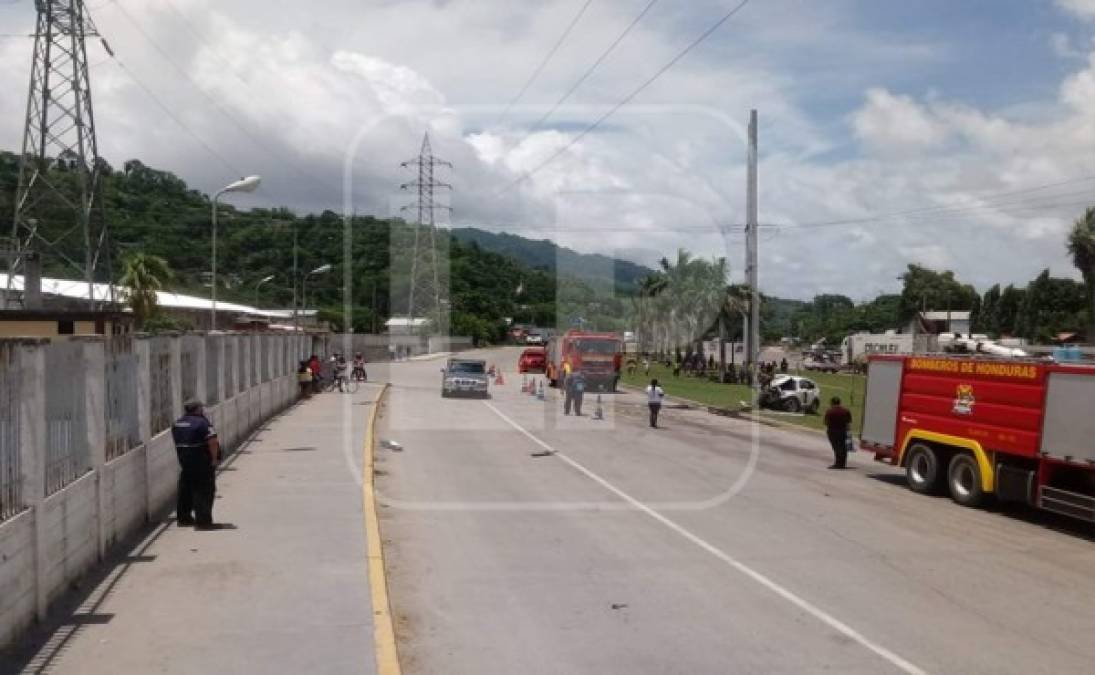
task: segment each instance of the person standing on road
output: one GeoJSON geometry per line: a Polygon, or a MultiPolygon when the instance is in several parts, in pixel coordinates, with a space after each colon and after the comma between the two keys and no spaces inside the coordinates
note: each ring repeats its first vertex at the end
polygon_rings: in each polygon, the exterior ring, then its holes
{"type": "Polygon", "coordinates": [[[584,392],[586,383],[584,375],[579,371],[574,371],[567,376],[565,381],[564,408],[564,414],[569,416],[572,406],[576,415],[581,416],[581,408],[584,396],[584,392]]]}
{"type": "Polygon", "coordinates": [[[177,510],[177,525],[182,526],[194,526],[198,529],[216,529],[211,515],[215,496],[215,469],[220,460],[220,447],[215,429],[204,413],[203,402],[192,399],[184,404],[185,414],[172,426],[172,434],[181,471],[178,483],[177,510]]]}
{"type": "Polygon", "coordinates": [[[834,396],[831,400],[831,404],[824,417],[824,423],[827,431],[827,435],[834,454],[834,463],[829,469],[846,469],[848,435],[850,426],[852,422],[852,415],[850,411],[841,405],[841,399],[834,396]]]}
{"type": "Polygon", "coordinates": [[[309,369],[312,375],[312,385],[313,393],[318,393],[320,390],[321,370],[322,366],[318,355],[313,353],[308,361],[309,369]]]}
{"type": "Polygon", "coordinates": [[[646,389],[648,399],[649,417],[649,424],[651,428],[657,428],[657,421],[665,394],[663,389],[660,387],[657,379],[652,379],[650,384],[646,389]]]}

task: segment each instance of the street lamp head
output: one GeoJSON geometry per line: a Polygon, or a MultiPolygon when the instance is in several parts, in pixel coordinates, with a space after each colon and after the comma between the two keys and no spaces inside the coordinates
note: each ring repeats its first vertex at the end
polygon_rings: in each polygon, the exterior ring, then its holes
{"type": "Polygon", "coordinates": [[[329,272],[332,268],[332,264],[325,264],[312,270],[308,275],[319,274],[329,272]]]}
{"type": "Polygon", "coordinates": [[[221,192],[253,192],[257,189],[261,182],[261,177],[256,175],[245,177],[222,188],[221,192]]]}
{"type": "Polygon", "coordinates": [[[263,278],[259,283],[266,283],[273,280],[276,276],[277,275],[272,274],[263,278]]]}

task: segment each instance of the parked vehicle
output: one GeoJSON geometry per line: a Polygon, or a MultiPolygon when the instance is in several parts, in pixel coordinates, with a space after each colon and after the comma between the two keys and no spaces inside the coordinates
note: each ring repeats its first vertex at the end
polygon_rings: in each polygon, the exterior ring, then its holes
{"type": "Polygon", "coordinates": [[[809,371],[835,373],[839,372],[841,367],[838,361],[831,355],[827,353],[817,353],[806,355],[803,361],[803,369],[809,371]]]}
{"type": "Polygon", "coordinates": [[[523,374],[526,373],[544,373],[546,369],[546,350],[541,347],[532,347],[524,350],[521,354],[518,360],[518,372],[523,374]]]}
{"type": "Polygon", "coordinates": [[[1020,358],[939,355],[935,356],[877,356],[870,358],[861,446],[875,453],[875,459],[904,467],[909,488],[920,493],[948,492],[955,502],[968,506],[980,505],[992,494],[997,500],[1022,502],[1044,509],[1095,523],[1095,415],[1091,415],[1091,401],[1095,399],[1095,367],[1020,358]]]}
{"type": "Polygon", "coordinates": [[[542,333],[536,332],[531,332],[526,335],[525,339],[525,343],[529,345],[545,345],[545,339],[542,333]]]}
{"type": "Polygon", "coordinates": [[[619,379],[622,362],[623,342],[617,334],[569,330],[565,334],[553,336],[548,340],[546,373],[552,387],[558,386],[562,379],[565,365],[569,364],[572,371],[580,370],[584,375],[588,390],[615,391],[619,379]]]}
{"type": "Polygon", "coordinates": [[[804,412],[811,414],[816,414],[820,406],[820,389],[814,381],[804,377],[789,375],[776,375],[770,384],[762,390],[759,399],[760,406],[764,408],[795,413],[804,412]]]}
{"type": "Polygon", "coordinates": [[[446,398],[456,395],[476,395],[489,399],[489,378],[486,367],[486,362],[482,360],[460,359],[453,358],[447,361],[446,367],[442,368],[442,381],[441,396],[446,398]]]}
{"type": "Polygon", "coordinates": [[[914,353],[914,337],[911,333],[902,334],[891,331],[882,334],[858,333],[846,336],[842,341],[840,350],[841,364],[845,366],[861,363],[870,356],[877,354],[900,355],[909,355],[914,353]]]}

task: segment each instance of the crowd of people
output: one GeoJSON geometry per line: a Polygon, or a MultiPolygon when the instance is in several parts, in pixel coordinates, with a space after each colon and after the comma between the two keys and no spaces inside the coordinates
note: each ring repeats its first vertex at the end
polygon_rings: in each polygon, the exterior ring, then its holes
{"type": "Polygon", "coordinates": [[[311,354],[310,358],[299,362],[297,373],[297,379],[301,398],[307,398],[314,394],[322,391],[326,383],[333,382],[340,392],[351,379],[362,382],[367,381],[367,373],[365,369],[365,358],[361,352],[356,352],[353,357],[351,371],[351,364],[342,353],[334,352],[325,363],[315,354],[311,354]]]}

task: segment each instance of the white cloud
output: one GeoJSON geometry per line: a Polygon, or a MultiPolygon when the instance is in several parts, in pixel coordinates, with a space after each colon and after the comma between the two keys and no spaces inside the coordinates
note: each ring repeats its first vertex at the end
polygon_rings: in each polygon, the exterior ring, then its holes
{"type": "Polygon", "coordinates": [[[853,124],[857,137],[882,154],[898,154],[910,151],[925,151],[941,146],[946,139],[947,129],[930,111],[906,96],[895,95],[883,89],[872,89],[867,92],[867,103],[853,115],[853,124]]]}
{"type": "MultiPolygon", "coordinates": [[[[176,172],[196,187],[211,191],[239,173],[262,173],[266,179],[257,203],[309,209],[340,208],[344,154],[359,131],[363,140],[353,162],[357,210],[388,216],[407,198],[397,187],[410,177],[398,164],[414,155],[427,128],[437,153],[453,162],[454,205],[458,224],[500,226],[588,250],[621,251],[650,263],[682,246],[702,255],[728,255],[736,279],[742,272],[745,175],[741,130],[750,107],[761,110],[761,221],[782,226],[761,238],[762,280],[766,291],[798,298],[828,289],[862,298],[897,285],[895,278],[909,262],[953,266],[960,277],[985,286],[995,281],[1023,283],[1044,267],[1071,274],[1061,237],[1091,184],[1070,185],[993,200],[985,196],[1095,174],[1095,66],[1087,54],[1049,100],[1030,102],[1039,112],[1021,118],[941,94],[912,96],[892,78],[947,57],[946,46],[923,44],[912,38],[890,42],[842,17],[841,4],[796,3],[796,21],[769,20],[787,7],[757,3],[606,123],[526,181],[513,182],[566,145],[590,121],[673,55],[696,31],[695,21],[682,30],[662,15],[642,24],[546,127],[522,140],[526,126],[557,98],[636,12],[632,2],[597,2],[537,83],[498,127],[494,121],[573,14],[573,4],[559,0],[537,3],[330,0],[322,13],[301,2],[270,12],[256,1],[166,0],[163,4],[118,0],[140,29],[110,3],[95,18],[126,65],[201,141],[181,130],[113,63],[93,68],[101,149],[114,164],[133,157],[176,172]],[[794,227],[934,207],[961,209],[836,226],[794,227]],[[228,159],[230,168],[209,154],[203,143],[228,159]]],[[[0,40],[0,88],[24,91],[30,43],[0,40]]],[[[25,101],[0,96],[0,148],[16,147],[25,101]]],[[[1060,35],[1049,42],[1061,54],[1082,49],[1060,35]]],[[[1058,3],[1078,15],[1095,1],[1058,3]]],[[[29,28],[29,9],[18,19],[29,28]]]]}
{"type": "Polygon", "coordinates": [[[1083,19],[1091,19],[1095,18],[1095,0],[1056,0],[1056,5],[1065,11],[1083,19]]]}

